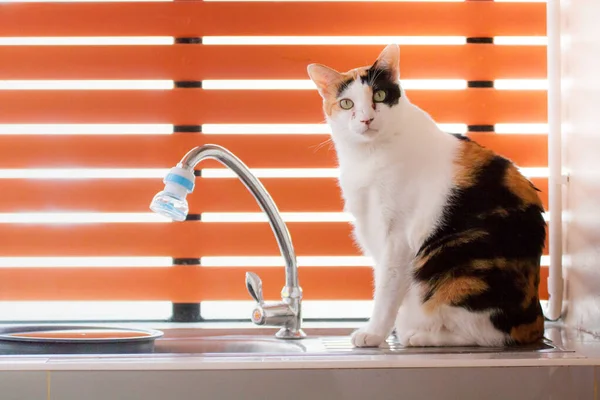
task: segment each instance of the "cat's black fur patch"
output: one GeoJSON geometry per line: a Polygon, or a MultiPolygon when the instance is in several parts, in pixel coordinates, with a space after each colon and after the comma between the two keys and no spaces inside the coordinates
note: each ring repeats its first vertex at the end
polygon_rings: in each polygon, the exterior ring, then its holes
{"type": "Polygon", "coordinates": [[[517,307],[505,307],[502,311],[492,314],[491,319],[493,325],[499,330],[503,332],[509,332],[516,326],[534,323],[539,318],[543,315],[543,312],[538,297],[524,310],[517,307]]]}
{"type": "Polygon", "coordinates": [[[347,89],[347,88],[354,80],[353,78],[349,78],[340,83],[338,87],[337,93],[337,97],[340,97],[343,91],[347,89]]]}
{"type": "Polygon", "coordinates": [[[362,83],[367,84],[372,87],[373,92],[379,90],[383,90],[387,93],[383,103],[391,107],[392,106],[398,104],[401,94],[399,83],[393,81],[391,77],[390,71],[373,66],[367,70],[366,74],[360,77],[362,83]]]}
{"type": "MultiPolygon", "coordinates": [[[[534,206],[530,206],[524,211],[515,211],[505,217],[497,215],[491,216],[479,221],[473,221],[473,225],[484,226],[489,235],[458,246],[446,247],[443,252],[432,256],[424,266],[415,271],[415,278],[420,281],[427,281],[434,279],[451,271],[453,276],[464,275],[463,270],[468,270],[468,263],[472,260],[501,259],[526,259],[537,260],[541,257],[545,238],[545,226],[536,226],[544,223],[543,217],[539,215],[539,210],[534,206]]],[[[446,235],[455,228],[449,226],[439,229],[432,237],[446,235]]],[[[443,241],[439,245],[444,246],[443,241]]],[[[465,218],[472,220],[469,216],[465,218]]]]}
{"type": "MultiPolygon", "coordinates": [[[[378,90],[385,90],[386,94],[386,99],[381,103],[391,106],[398,104],[401,94],[400,85],[396,82],[392,81],[390,72],[385,69],[377,68],[373,66],[366,71],[366,74],[360,76],[361,83],[366,84],[372,87],[372,91],[374,92],[378,90]]],[[[337,92],[338,99],[347,88],[354,80],[352,77],[343,81],[338,85],[337,92]]]]}
{"type": "Polygon", "coordinates": [[[470,139],[466,136],[462,134],[456,133],[451,133],[449,134],[460,140],[465,141],[470,141],[470,139]]]}

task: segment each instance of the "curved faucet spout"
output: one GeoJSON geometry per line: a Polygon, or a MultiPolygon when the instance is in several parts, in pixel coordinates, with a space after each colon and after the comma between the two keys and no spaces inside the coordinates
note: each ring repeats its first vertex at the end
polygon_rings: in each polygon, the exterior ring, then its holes
{"type": "Polygon", "coordinates": [[[208,145],[199,146],[191,150],[183,157],[178,166],[185,169],[193,171],[198,163],[207,158],[214,159],[218,161],[233,171],[251,193],[262,209],[266,214],[271,227],[273,231],[286,266],[286,286],[290,287],[294,287],[298,286],[297,268],[295,252],[288,229],[281,216],[278,209],[271,197],[262,184],[250,171],[243,162],[228,150],[218,145],[206,144],[208,145]]]}
{"type": "Polygon", "coordinates": [[[257,303],[252,315],[252,321],[256,324],[278,326],[282,327],[275,337],[283,339],[298,339],[306,336],[301,328],[302,318],[301,308],[302,290],[299,285],[297,261],[290,234],[272,198],[259,180],[254,176],[243,162],[228,150],[220,146],[211,144],[196,147],[189,151],[165,178],[165,190],[155,196],[150,208],[154,211],[169,216],[179,221],[184,220],[187,213],[187,203],[184,197],[193,190],[194,172],[196,165],[205,159],[214,159],[233,171],[251,193],[267,216],[285,263],[285,285],[281,292],[282,302],[276,303],[264,303],[262,296],[262,283],[257,275],[252,273],[247,273],[246,278],[247,290],[257,303]]]}

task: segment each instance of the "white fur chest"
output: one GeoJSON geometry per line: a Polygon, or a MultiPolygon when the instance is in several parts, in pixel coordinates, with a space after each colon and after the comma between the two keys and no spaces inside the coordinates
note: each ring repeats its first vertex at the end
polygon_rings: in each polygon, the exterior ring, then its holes
{"type": "Polygon", "coordinates": [[[345,202],[346,209],[354,218],[355,235],[358,243],[366,253],[377,260],[383,252],[383,248],[390,233],[396,224],[403,222],[405,204],[398,190],[400,183],[398,177],[392,171],[386,170],[376,163],[366,161],[342,168],[340,179],[340,184],[345,202]]]}
{"type": "Polygon", "coordinates": [[[369,157],[347,159],[341,160],[340,183],[347,211],[354,217],[355,236],[358,243],[366,254],[374,258],[376,262],[383,256],[385,246],[392,242],[401,244],[415,254],[424,240],[438,224],[452,186],[452,152],[442,153],[435,160],[425,164],[400,163],[397,159],[391,158],[388,150],[387,154],[373,154],[369,157]]]}

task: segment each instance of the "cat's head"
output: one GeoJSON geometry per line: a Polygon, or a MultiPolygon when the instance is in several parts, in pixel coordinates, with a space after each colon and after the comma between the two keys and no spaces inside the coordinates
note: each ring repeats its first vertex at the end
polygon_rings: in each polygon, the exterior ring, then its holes
{"type": "Polygon", "coordinates": [[[387,46],[380,54],[373,65],[358,68],[342,73],[321,64],[312,64],[308,66],[308,74],[316,86],[323,100],[323,108],[328,122],[332,129],[334,137],[344,141],[363,142],[368,142],[391,133],[395,124],[393,114],[407,102],[399,83],[399,49],[397,45],[393,44],[387,46]]]}

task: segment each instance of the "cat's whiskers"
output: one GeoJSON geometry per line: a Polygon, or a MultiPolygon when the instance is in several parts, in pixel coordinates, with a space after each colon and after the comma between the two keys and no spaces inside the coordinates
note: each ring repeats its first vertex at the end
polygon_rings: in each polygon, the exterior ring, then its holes
{"type": "Polygon", "coordinates": [[[319,144],[314,146],[311,146],[311,148],[313,148],[315,153],[321,149],[326,145],[329,144],[328,150],[332,150],[333,148],[333,143],[331,139],[332,138],[329,138],[319,144]]]}
{"type": "Polygon", "coordinates": [[[369,86],[373,87],[375,81],[383,71],[383,69],[380,69],[376,70],[375,74],[373,74],[369,82],[369,86]]]}

